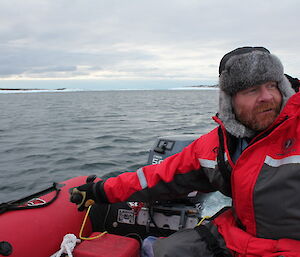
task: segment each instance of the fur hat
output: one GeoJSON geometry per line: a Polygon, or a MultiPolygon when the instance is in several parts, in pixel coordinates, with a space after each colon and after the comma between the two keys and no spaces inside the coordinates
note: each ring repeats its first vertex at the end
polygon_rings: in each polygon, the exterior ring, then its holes
{"type": "Polygon", "coordinates": [[[220,89],[219,102],[219,117],[222,121],[227,131],[231,134],[237,137],[252,137],[256,132],[246,127],[236,119],[232,106],[232,96],[239,91],[249,88],[253,86],[262,84],[269,81],[276,81],[283,98],[282,108],[290,96],[295,93],[286,77],[285,78],[283,67],[279,59],[268,51],[266,48],[260,47],[241,47],[243,48],[238,48],[226,54],[221,60],[219,68],[219,85],[220,89]]]}

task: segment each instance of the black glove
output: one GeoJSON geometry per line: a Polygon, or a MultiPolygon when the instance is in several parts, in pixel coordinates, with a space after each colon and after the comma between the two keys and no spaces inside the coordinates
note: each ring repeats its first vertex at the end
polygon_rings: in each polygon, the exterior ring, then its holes
{"type": "MultiPolygon", "coordinates": [[[[95,204],[97,198],[95,194],[96,194],[96,186],[100,182],[96,183],[92,182],[96,179],[96,176],[92,175],[88,177],[86,181],[87,183],[82,185],[78,187],[72,188],[70,190],[70,201],[73,203],[77,204],[78,211],[83,211],[83,210],[91,205],[95,204]]],[[[100,181],[101,184],[103,182],[101,181],[100,181]]]]}

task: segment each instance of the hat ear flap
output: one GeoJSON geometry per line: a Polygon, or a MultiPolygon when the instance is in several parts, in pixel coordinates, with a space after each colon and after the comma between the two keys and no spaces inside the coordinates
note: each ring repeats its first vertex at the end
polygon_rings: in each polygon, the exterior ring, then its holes
{"type": "Polygon", "coordinates": [[[238,138],[241,138],[246,137],[250,138],[254,136],[255,132],[250,129],[246,127],[236,119],[232,105],[232,96],[231,96],[224,91],[220,89],[219,96],[219,112],[218,114],[224,125],[226,130],[232,135],[238,138]]]}

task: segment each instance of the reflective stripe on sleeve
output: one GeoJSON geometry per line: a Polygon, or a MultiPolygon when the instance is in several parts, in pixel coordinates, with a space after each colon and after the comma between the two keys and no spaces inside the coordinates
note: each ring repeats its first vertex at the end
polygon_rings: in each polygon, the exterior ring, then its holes
{"type": "Polygon", "coordinates": [[[198,159],[200,163],[201,167],[210,168],[215,168],[216,164],[217,166],[217,161],[204,159],[198,159]]]}
{"type": "Polygon", "coordinates": [[[272,167],[278,167],[285,164],[300,163],[300,155],[293,155],[295,156],[290,156],[285,158],[279,159],[273,159],[272,157],[268,156],[267,155],[264,162],[268,165],[272,167]]]}
{"type": "Polygon", "coordinates": [[[142,168],[141,168],[137,170],[137,174],[140,184],[142,188],[143,189],[147,188],[148,184],[147,186],[147,181],[142,168]]]}

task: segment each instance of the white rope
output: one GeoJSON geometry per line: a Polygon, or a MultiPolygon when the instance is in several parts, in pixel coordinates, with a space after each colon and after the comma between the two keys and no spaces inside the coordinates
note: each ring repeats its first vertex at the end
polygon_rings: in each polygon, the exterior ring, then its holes
{"type": "Polygon", "coordinates": [[[62,244],[61,242],[61,247],[59,251],[49,257],[60,257],[63,253],[68,254],[68,257],[73,257],[72,253],[76,245],[76,243],[80,243],[81,241],[80,239],[76,239],[78,238],[73,234],[66,234],[63,239],[62,244]]]}

